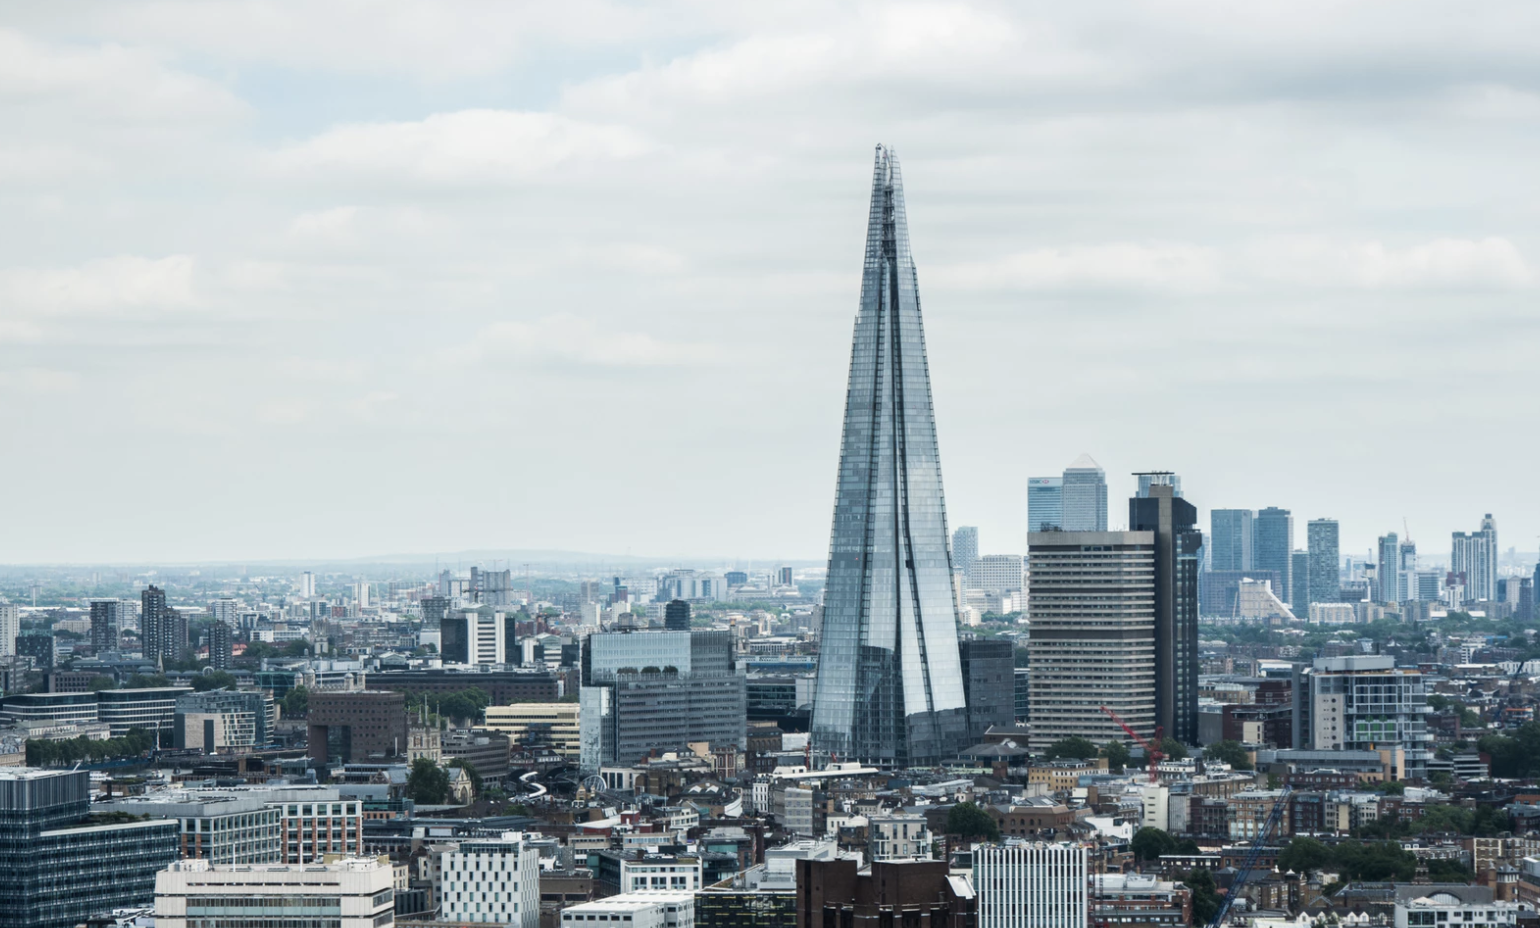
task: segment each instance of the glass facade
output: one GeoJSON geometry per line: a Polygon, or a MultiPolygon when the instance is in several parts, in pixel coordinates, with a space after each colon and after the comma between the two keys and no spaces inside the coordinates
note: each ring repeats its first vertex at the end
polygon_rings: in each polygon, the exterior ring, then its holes
{"type": "Polygon", "coordinates": [[[898,766],[936,760],[955,753],[968,732],[956,633],[957,621],[943,492],[915,268],[910,250],[899,164],[889,149],[877,147],[860,306],[855,324],[830,552],[813,723],[814,742],[841,757],[898,766]]]}
{"type": "MultiPolygon", "coordinates": [[[[1340,589],[1339,533],[1337,520],[1317,519],[1309,522],[1307,526],[1308,561],[1308,602],[1302,606],[1307,614],[1309,603],[1333,603],[1339,601],[1340,589]]],[[[1296,603],[1295,608],[1297,614],[1301,607],[1296,603]]]]}

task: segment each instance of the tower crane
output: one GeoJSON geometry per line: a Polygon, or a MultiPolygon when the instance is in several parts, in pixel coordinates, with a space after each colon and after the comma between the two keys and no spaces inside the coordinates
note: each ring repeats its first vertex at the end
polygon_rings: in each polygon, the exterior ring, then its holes
{"type": "Polygon", "coordinates": [[[1144,738],[1133,729],[1109,707],[1103,705],[1099,709],[1117,724],[1138,744],[1144,749],[1149,760],[1148,769],[1150,783],[1158,782],[1158,763],[1165,756],[1158,748],[1163,736],[1163,728],[1158,725],[1154,731],[1154,744],[1144,738]]]}
{"type": "Polygon", "coordinates": [[[1255,837],[1253,843],[1236,874],[1213,918],[1208,923],[1207,928],[1219,928],[1223,923],[1233,903],[1244,886],[1261,855],[1267,840],[1279,825],[1282,815],[1293,788],[1285,785],[1270,812],[1261,831],[1255,837]]]}

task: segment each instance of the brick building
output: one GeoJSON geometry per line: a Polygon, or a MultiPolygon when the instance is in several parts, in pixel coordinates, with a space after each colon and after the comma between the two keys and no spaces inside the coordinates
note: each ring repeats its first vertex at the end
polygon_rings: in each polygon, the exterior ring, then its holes
{"type": "Polygon", "coordinates": [[[308,710],[308,755],[323,767],[329,764],[362,762],[372,757],[394,757],[405,752],[408,741],[408,722],[404,693],[376,690],[346,692],[318,691],[310,695],[308,710]]]}

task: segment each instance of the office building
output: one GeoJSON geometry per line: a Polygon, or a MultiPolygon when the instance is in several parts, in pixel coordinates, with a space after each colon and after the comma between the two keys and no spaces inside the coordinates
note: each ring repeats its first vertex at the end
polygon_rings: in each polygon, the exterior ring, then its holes
{"type": "Polygon", "coordinates": [[[1402,559],[1398,534],[1393,532],[1379,537],[1377,544],[1377,559],[1374,590],[1374,598],[1377,603],[1398,603],[1404,598],[1400,583],[1402,575],[1402,559]]]}
{"type": "Polygon", "coordinates": [[[118,599],[95,599],[90,601],[90,617],[91,627],[90,640],[92,648],[98,654],[105,651],[116,651],[119,646],[119,639],[122,631],[128,624],[131,613],[128,603],[118,599]]]}
{"type": "MultiPolygon", "coordinates": [[[[1510,928],[1531,917],[1530,906],[1511,900],[1494,900],[1493,887],[1462,883],[1452,884],[1443,883],[1437,885],[1393,884],[1394,900],[1391,923],[1395,928],[1454,928],[1466,926],[1480,926],[1484,928],[1510,928]]],[[[1528,866],[1533,857],[1523,861],[1528,866]]]]}
{"type": "MultiPolygon", "coordinates": [[[[1309,558],[1309,603],[1326,603],[1339,601],[1340,586],[1339,529],[1336,519],[1315,519],[1307,524],[1307,542],[1309,558]]],[[[1296,614],[1307,612],[1295,604],[1296,614]]]]}
{"type": "Polygon", "coordinates": [[[966,736],[967,724],[956,636],[958,622],[939,459],[914,262],[911,256],[899,164],[889,150],[877,149],[860,305],[855,324],[825,595],[812,735],[817,746],[845,758],[901,767],[950,757],[966,736]]]}
{"type": "Polygon", "coordinates": [[[1028,500],[1028,532],[1049,531],[1063,528],[1063,476],[1029,477],[1027,490],[1028,500]]]}
{"type": "Polygon", "coordinates": [[[970,586],[976,586],[972,579],[974,566],[979,559],[978,532],[977,528],[972,526],[962,526],[954,531],[952,537],[952,561],[954,569],[962,571],[970,586]]]}
{"type": "Polygon", "coordinates": [[[1161,880],[1158,876],[1132,873],[1099,873],[1091,877],[1089,904],[1090,914],[1088,924],[1094,926],[1127,926],[1131,928],[1178,928],[1193,923],[1191,892],[1183,883],[1161,880]]]}
{"type": "Polygon", "coordinates": [[[884,861],[917,859],[932,860],[931,834],[927,827],[925,816],[917,813],[892,812],[869,817],[868,859],[874,861],[884,861]]]}
{"type": "Polygon", "coordinates": [[[205,860],[179,860],[155,877],[155,928],[386,928],[394,924],[394,867],[381,859],[350,857],[323,864],[246,866],[214,865],[205,860]]]}
{"type": "Polygon", "coordinates": [[[22,767],[0,767],[0,928],[74,928],[91,916],[121,907],[149,904],[154,899],[155,874],[178,857],[178,824],[172,821],[141,821],[89,825],[91,810],[90,774],[86,771],[44,770],[22,767]]]}
{"type": "Polygon", "coordinates": [[[1084,928],[1088,923],[1087,851],[1083,846],[1035,843],[975,847],[973,851],[973,880],[977,895],[977,928],[1084,928]]]}
{"type": "Polygon", "coordinates": [[[180,856],[185,859],[198,859],[221,865],[245,865],[283,862],[284,858],[280,808],[267,804],[258,794],[211,791],[159,790],[140,795],[122,796],[93,805],[94,810],[175,821],[180,825],[180,856]]]}
{"type": "Polygon", "coordinates": [[[36,668],[45,671],[51,669],[55,662],[55,640],[53,635],[45,630],[19,635],[15,640],[15,649],[18,656],[31,658],[36,668]]]}
{"type": "Polygon", "coordinates": [[[1216,509],[1211,512],[1211,571],[1250,571],[1256,566],[1253,561],[1254,523],[1254,514],[1251,510],[1239,509],[1216,509]]]}
{"type": "Polygon", "coordinates": [[[209,602],[208,610],[211,617],[214,621],[234,628],[239,627],[242,608],[241,602],[232,598],[223,598],[209,602]]]}
{"type": "Polygon", "coordinates": [[[1394,657],[1377,655],[1356,655],[1343,657],[1317,658],[1308,672],[1309,703],[1300,707],[1309,715],[1298,725],[1308,736],[1300,746],[1320,750],[1343,750],[1350,751],[1398,749],[1404,754],[1405,769],[1394,771],[1396,779],[1423,777],[1432,752],[1434,736],[1427,731],[1425,717],[1428,711],[1424,676],[1417,670],[1396,667],[1394,657]]]}
{"type": "MultiPolygon", "coordinates": [[[[561,928],[588,928],[596,923],[613,927],[623,925],[627,928],[696,928],[696,905],[699,897],[695,893],[663,890],[650,890],[617,894],[595,901],[569,906],[561,911],[561,928]]],[[[755,921],[734,921],[734,928],[760,928],[755,921]]],[[[791,924],[796,925],[794,917],[791,924]]]]}
{"type": "Polygon", "coordinates": [[[198,693],[187,693],[176,698],[173,728],[174,745],[177,750],[198,750],[206,754],[219,753],[243,753],[275,741],[276,706],[270,692],[214,690],[198,693]]]}
{"type": "Polygon", "coordinates": [[[1497,563],[1498,559],[1497,534],[1494,517],[1489,513],[1484,516],[1479,531],[1472,533],[1453,532],[1451,572],[1465,575],[1465,601],[1491,601],[1496,599],[1497,563]]]}
{"type": "Polygon", "coordinates": [[[136,728],[157,734],[163,744],[169,744],[173,735],[177,702],[178,698],[192,692],[191,688],[171,686],[118,690],[101,690],[94,694],[97,701],[97,719],[110,726],[111,737],[119,738],[136,728]]]}
{"type": "Polygon", "coordinates": [[[547,703],[523,702],[505,706],[489,705],[485,711],[485,728],[506,734],[515,746],[525,750],[543,748],[553,751],[569,761],[576,762],[580,754],[580,733],[579,704],[565,702],[547,703]]]}
{"type": "Polygon", "coordinates": [[[303,571],[300,577],[297,590],[299,598],[304,599],[309,599],[315,597],[316,593],[316,587],[315,576],[312,571],[303,571]]]}
{"type": "Polygon", "coordinates": [[[798,859],[796,863],[797,926],[848,925],[914,925],[923,928],[973,928],[975,921],[975,897],[967,881],[950,877],[947,862],[930,860],[876,861],[866,868],[849,859],[823,860],[798,859]]]}
{"type": "Polygon", "coordinates": [[[513,589],[511,569],[489,571],[473,565],[470,570],[470,594],[473,601],[479,604],[497,607],[508,607],[523,599],[523,590],[519,591],[517,598],[513,589]]]}
{"type": "Polygon", "coordinates": [[[0,599],[0,657],[14,656],[18,653],[16,649],[16,641],[20,634],[19,607],[15,604],[0,599]]]}
{"type": "Polygon", "coordinates": [[[1001,593],[1024,590],[1026,586],[1026,563],[1020,555],[987,555],[977,559],[972,569],[970,588],[993,593],[1001,593]]]}
{"type": "Polygon", "coordinates": [[[675,599],[668,602],[665,607],[665,626],[667,630],[689,632],[691,625],[691,607],[687,601],[675,599]]]}
{"type": "Polygon", "coordinates": [[[1081,532],[1106,532],[1108,524],[1108,496],[1104,470],[1087,454],[1082,454],[1062,474],[1062,527],[1064,531],[1081,532]]]}
{"type": "Polygon", "coordinates": [[[561,678],[546,669],[517,669],[495,670],[486,667],[474,668],[462,667],[380,672],[369,673],[367,679],[371,689],[435,695],[454,693],[474,686],[488,692],[492,704],[508,704],[523,700],[553,702],[568,694],[563,692],[561,678]]]}
{"type": "Polygon", "coordinates": [[[1152,532],[1155,546],[1155,663],[1157,723],[1167,735],[1187,744],[1197,744],[1198,622],[1198,560],[1203,538],[1196,526],[1197,510],[1189,501],[1174,497],[1174,486],[1151,486],[1148,497],[1129,500],[1129,527],[1132,532],[1152,532]]]}
{"type": "Polygon", "coordinates": [[[358,691],[315,691],[308,696],[307,729],[308,754],[322,769],[331,764],[360,763],[373,758],[379,759],[397,757],[405,748],[407,741],[407,717],[404,693],[381,690],[358,691]]]}
{"type": "Polygon", "coordinates": [[[489,604],[455,611],[441,620],[441,641],[440,650],[445,663],[479,665],[520,664],[520,658],[510,656],[508,644],[508,614],[494,610],[489,604]]]}
{"type": "Polygon", "coordinates": [[[1028,602],[1032,625],[1028,646],[1030,671],[1031,748],[1037,752],[1066,737],[1079,736],[1100,743],[1126,740],[1126,733],[1099,708],[1107,705],[1143,737],[1152,737],[1157,720],[1156,639],[1156,532],[1062,532],[1030,533],[1029,556],[1033,570],[1028,602]]]}
{"type": "Polygon", "coordinates": [[[188,646],[187,619],[177,610],[167,605],[164,591],[152,584],[141,593],[140,629],[141,637],[141,652],[146,659],[160,661],[179,661],[185,658],[188,646]]]}
{"type": "Polygon", "coordinates": [[[1307,614],[1310,602],[1309,583],[1309,553],[1304,550],[1294,550],[1291,555],[1290,597],[1287,601],[1297,616],[1303,617],[1307,614]]]}
{"type": "Polygon", "coordinates": [[[602,766],[633,764],[655,752],[684,751],[695,741],[741,750],[746,747],[745,673],[735,660],[731,633],[720,631],[641,631],[611,631],[587,636],[582,653],[580,705],[580,765],[585,772],[596,772],[602,766]]]}
{"type": "Polygon", "coordinates": [[[1173,490],[1174,496],[1180,499],[1183,495],[1180,475],[1170,472],[1146,472],[1137,474],[1137,481],[1136,498],[1149,498],[1149,488],[1156,485],[1171,486],[1173,490]]]}
{"type": "Polygon", "coordinates": [[[1010,640],[998,638],[974,638],[960,641],[961,672],[968,711],[969,744],[979,743],[991,726],[1009,727],[1014,721],[1014,646],[1010,640]]]}
{"type": "Polygon", "coordinates": [[[1268,507],[1257,512],[1253,524],[1252,565],[1256,569],[1276,571],[1281,579],[1281,586],[1273,591],[1281,600],[1292,605],[1293,595],[1293,564],[1291,555],[1293,550],[1293,517],[1289,510],[1276,507],[1268,507]]]}
{"type": "Polygon", "coordinates": [[[216,670],[229,670],[233,665],[233,629],[223,623],[216,622],[208,626],[208,646],[210,666],[216,670]]]}
{"type": "Polygon", "coordinates": [[[465,840],[442,853],[440,862],[442,918],[448,921],[466,923],[496,923],[538,928],[540,921],[540,871],[538,850],[530,844],[530,835],[506,831],[497,839],[465,840]]]}

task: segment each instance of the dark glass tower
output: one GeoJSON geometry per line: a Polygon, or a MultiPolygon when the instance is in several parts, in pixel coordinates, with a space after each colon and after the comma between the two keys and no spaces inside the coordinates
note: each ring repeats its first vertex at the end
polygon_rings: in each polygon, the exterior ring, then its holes
{"type": "Polygon", "coordinates": [[[860,305],[855,324],[828,571],[812,732],[816,744],[840,757],[888,766],[923,765],[948,757],[964,746],[968,727],[958,648],[950,550],[916,275],[910,250],[899,164],[890,150],[877,146],[860,305]]]}
{"type": "Polygon", "coordinates": [[[1165,735],[1190,745],[1198,742],[1198,557],[1203,534],[1196,528],[1197,510],[1189,501],[1174,496],[1174,486],[1151,485],[1148,498],[1131,498],[1129,509],[1129,530],[1154,532],[1155,547],[1155,644],[1156,718],[1165,735]]]}

